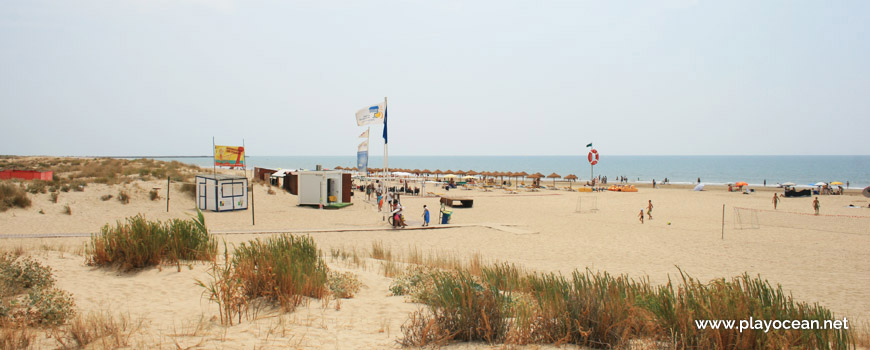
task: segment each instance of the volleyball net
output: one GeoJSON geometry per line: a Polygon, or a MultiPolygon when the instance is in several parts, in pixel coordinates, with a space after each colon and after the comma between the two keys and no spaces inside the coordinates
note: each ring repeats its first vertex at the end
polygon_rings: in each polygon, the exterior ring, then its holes
{"type": "Polygon", "coordinates": [[[778,227],[795,229],[864,235],[870,235],[870,216],[854,215],[843,215],[827,214],[815,215],[811,213],[804,213],[737,207],[733,208],[733,228],[738,229],[757,229],[763,227],[778,227]]]}

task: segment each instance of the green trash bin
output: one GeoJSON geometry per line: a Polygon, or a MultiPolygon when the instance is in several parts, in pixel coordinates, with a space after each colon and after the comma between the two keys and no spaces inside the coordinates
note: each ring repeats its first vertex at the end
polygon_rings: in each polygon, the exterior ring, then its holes
{"type": "Polygon", "coordinates": [[[449,224],[449,222],[451,218],[453,212],[444,210],[445,211],[441,211],[441,224],[449,224]]]}

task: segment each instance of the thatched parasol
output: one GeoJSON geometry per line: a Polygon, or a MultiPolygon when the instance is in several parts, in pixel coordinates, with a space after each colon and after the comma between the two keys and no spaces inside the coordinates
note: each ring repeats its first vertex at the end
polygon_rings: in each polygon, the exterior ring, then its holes
{"type": "Polygon", "coordinates": [[[558,174],[557,174],[554,172],[547,176],[547,178],[552,178],[553,180],[553,185],[555,188],[555,182],[557,178],[561,178],[562,177],[558,174]]]}
{"type": "Polygon", "coordinates": [[[577,176],[573,174],[570,174],[566,176],[565,175],[564,179],[572,181],[570,182],[569,183],[569,188],[572,188],[572,185],[574,181],[578,179],[578,177],[577,176]]]}

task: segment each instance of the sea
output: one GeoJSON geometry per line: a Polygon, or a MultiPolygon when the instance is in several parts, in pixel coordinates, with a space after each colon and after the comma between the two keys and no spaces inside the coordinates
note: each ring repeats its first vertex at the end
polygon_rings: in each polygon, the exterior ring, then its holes
{"type": "MultiPolygon", "coordinates": [[[[636,183],[660,182],[667,177],[672,184],[695,184],[699,178],[704,184],[723,184],[744,181],[753,186],[775,186],[780,183],[792,182],[800,186],[811,186],[818,182],[849,182],[849,188],[862,188],[870,186],[870,155],[847,155],[815,156],[601,156],[598,164],[592,167],[585,156],[389,156],[389,168],[444,170],[506,171],[549,174],[554,173],[564,176],[574,174],[584,181],[594,176],[607,176],[609,182],[615,182],[620,175],[636,183]]],[[[246,156],[247,168],[259,167],[289,169],[315,169],[318,164],[328,169],[338,166],[356,167],[356,156],[246,156]]],[[[204,167],[212,167],[212,157],[158,157],[162,160],[174,160],[204,167]]],[[[383,168],[383,158],[372,155],[369,160],[369,167],[383,168]]]]}

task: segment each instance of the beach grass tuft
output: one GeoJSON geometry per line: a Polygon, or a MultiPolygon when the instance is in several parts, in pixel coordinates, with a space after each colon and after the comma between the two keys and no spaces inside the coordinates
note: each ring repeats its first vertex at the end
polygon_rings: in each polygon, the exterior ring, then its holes
{"type": "Polygon", "coordinates": [[[0,212],[4,212],[9,209],[14,207],[23,208],[27,208],[31,206],[31,201],[24,189],[22,187],[18,186],[13,183],[4,181],[3,183],[0,183],[0,212]]]}
{"type": "Polygon", "coordinates": [[[399,343],[406,346],[440,346],[449,341],[481,341],[516,345],[535,344],[571,344],[593,348],[632,348],[642,343],[654,348],[697,349],[852,349],[861,336],[852,329],[833,330],[805,329],[779,330],[768,332],[761,330],[698,329],[695,320],[815,320],[821,324],[836,317],[831,311],[817,304],[796,301],[778,285],[774,286],[759,277],[746,274],[728,279],[722,278],[703,283],[680,270],[680,279],[661,286],[652,285],[647,278],[636,280],[623,275],[612,275],[605,272],[575,271],[569,276],[553,273],[536,273],[507,263],[485,264],[476,256],[460,268],[450,259],[424,259],[430,265],[413,265],[394,279],[389,289],[395,295],[409,295],[412,301],[423,303],[425,308],[412,314],[403,326],[399,343]]]}
{"type": "Polygon", "coordinates": [[[166,222],[148,221],[141,215],[127,218],[125,222],[117,222],[116,226],[105,225],[99,234],[92,235],[90,243],[86,252],[88,264],[98,266],[118,265],[124,271],[167,263],[178,263],[183,260],[213,261],[217,253],[217,243],[208,233],[203,214],[198,211],[197,217],[189,220],[173,219],[166,222]]]}
{"type": "Polygon", "coordinates": [[[131,346],[130,341],[133,334],[141,328],[143,321],[133,321],[129,315],[120,314],[116,317],[107,312],[89,313],[85,316],[80,315],[70,321],[68,327],[58,328],[53,331],[53,336],[64,349],[80,349],[91,348],[114,349],[131,346]]]}
{"type": "Polygon", "coordinates": [[[278,303],[286,310],[291,310],[305,302],[305,297],[321,299],[328,294],[327,279],[328,269],[322,260],[320,252],[310,236],[297,236],[285,234],[263,240],[259,239],[241,244],[235,248],[232,261],[236,278],[241,279],[245,295],[250,299],[262,297],[278,303]]]}
{"type": "Polygon", "coordinates": [[[330,280],[329,271],[322,259],[322,254],[310,236],[298,236],[285,234],[262,240],[258,239],[243,243],[236,247],[231,257],[227,247],[224,251],[224,264],[214,263],[211,273],[211,281],[197,281],[197,284],[205,289],[204,293],[209,299],[218,303],[221,315],[221,323],[232,325],[236,319],[241,322],[242,315],[248,313],[249,305],[255,305],[254,300],[264,300],[278,305],[286,311],[292,311],[298,306],[306,303],[312,298],[325,300],[331,292],[339,298],[350,297],[359,290],[360,285],[355,276],[338,274],[330,280]]]}

